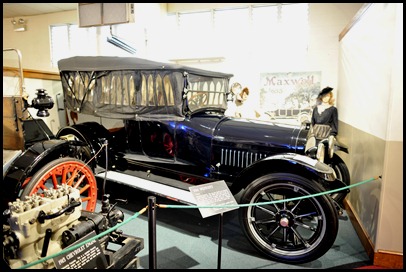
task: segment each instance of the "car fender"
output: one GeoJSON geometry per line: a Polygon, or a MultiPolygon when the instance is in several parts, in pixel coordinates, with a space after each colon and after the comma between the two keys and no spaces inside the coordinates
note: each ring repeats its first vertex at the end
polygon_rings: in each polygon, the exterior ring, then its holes
{"type": "Polygon", "coordinates": [[[239,173],[232,185],[232,191],[237,192],[246,187],[253,180],[262,175],[274,172],[282,172],[296,174],[321,183],[323,179],[333,183],[337,179],[334,170],[326,164],[318,161],[307,156],[293,153],[285,153],[267,157],[256,161],[239,173]]]}
{"type": "Polygon", "coordinates": [[[348,146],[342,143],[336,139],[335,144],[334,142],[334,147],[335,151],[340,151],[344,152],[348,154],[349,153],[348,146]]]}
{"type": "Polygon", "coordinates": [[[71,156],[71,145],[82,145],[83,143],[75,141],[71,142],[59,139],[53,139],[36,143],[31,146],[22,153],[15,159],[7,170],[3,178],[2,191],[1,189],[3,210],[6,209],[9,201],[14,201],[17,197],[24,181],[29,177],[33,176],[39,169],[49,162],[58,158],[71,156]]]}
{"type": "Polygon", "coordinates": [[[86,143],[91,149],[92,155],[95,155],[97,151],[99,151],[103,144],[105,140],[109,140],[110,134],[108,130],[103,126],[96,122],[85,122],[83,123],[77,124],[70,126],[64,127],[59,130],[56,135],[57,138],[71,134],[75,136],[80,140],[86,143]]]}
{"type": "Polygon", "coordinates": [[[109,130],[102,125],[96,122],[83,122],[85,123],[76,124],[71,126],[65,127],[59,130],[56,136],[59,138],[65,136],[73,135],[79,140],[85,142],[90,149],[92,158],[94,156],[94,162],[92,162],[91,166],[94,167],[98,165],[104,168],[106,167],[106,152],[104,146],[107,141],[108,149],[108,160],[107,164],[109,169],[119,169],[123,170],[127,168],[127,161],[123,159],[119,156],[117,151],[121,145],[126,144],[120,139],[116,139],[110,130],[109,130]]]}

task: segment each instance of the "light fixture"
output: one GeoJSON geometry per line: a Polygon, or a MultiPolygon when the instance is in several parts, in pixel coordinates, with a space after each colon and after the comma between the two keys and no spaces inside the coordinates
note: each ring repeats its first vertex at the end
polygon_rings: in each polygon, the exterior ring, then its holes
{"type": "Polygon", "coordinates": [[[14,27],[14,31],[19,32],[26,31],[26,21],[22,18],[20,18],[17,22],[14,18],[11,20],[11,24],[12,23],[14,27]]]}

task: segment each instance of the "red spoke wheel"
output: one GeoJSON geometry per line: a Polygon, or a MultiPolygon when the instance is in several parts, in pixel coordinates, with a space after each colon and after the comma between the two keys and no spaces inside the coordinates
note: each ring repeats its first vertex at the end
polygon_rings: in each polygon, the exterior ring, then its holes
{"type": "Polygon", "coordinates": [[[51,188],[57,189],[57,185],[66,184],[72,186],[80,191],[83,209],[92,212],[95,210],[97,201],[97,184],[96,179],[91,169],[84,162],[74,158],[62,158],[52,161],[44,166],[38,171],[37,171],[23,188],[20,198],[24,199],[25,196],[29,196],[37,193],[42,194],[40,193],[51,188]]]}

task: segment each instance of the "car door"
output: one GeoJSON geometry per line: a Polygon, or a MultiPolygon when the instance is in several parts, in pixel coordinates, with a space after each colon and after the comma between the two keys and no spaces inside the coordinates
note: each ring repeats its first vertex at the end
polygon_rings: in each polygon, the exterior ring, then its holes
{"type": "Polygon", "coordinates": [[[174,160],[175,152],[175,145],[173,131],[168,128],[167,124],[161,122],[155,121],[139,121],[140,134],[140,138],[141,142],[142,150],[145,155],[159,159],[167,159],[174,160]]]}

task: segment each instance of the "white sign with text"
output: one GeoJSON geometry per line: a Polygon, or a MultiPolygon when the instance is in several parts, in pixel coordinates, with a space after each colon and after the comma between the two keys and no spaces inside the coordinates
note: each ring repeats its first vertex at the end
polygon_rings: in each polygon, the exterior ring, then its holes
{"type": "Polygon", "coordinates": [[[233,210],[238,209],[238,204],[235,199],[233,195],[224,181],[224,180],[214,182],[195,186],[189,187],[189,189],[196,201],[196,206],[221,206],[219,207],[206,207],[198,208],[203,218],[233,210]],[[222,207],[224,206],[232,206],[230,207],[222,207]]]}

